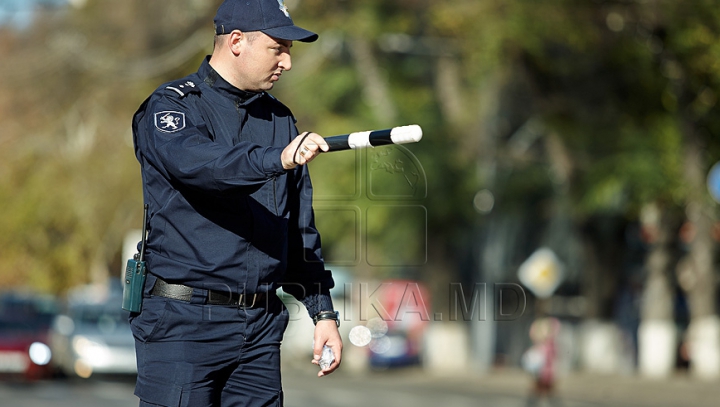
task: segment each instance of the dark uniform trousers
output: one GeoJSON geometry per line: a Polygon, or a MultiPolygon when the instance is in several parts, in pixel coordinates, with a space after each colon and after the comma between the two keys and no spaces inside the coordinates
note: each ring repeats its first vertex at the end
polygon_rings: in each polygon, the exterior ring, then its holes
{"type": "Polygon", "coordinates": [[[152,296],[144,299],[142,312],[130,319],[136,344],[138,376],[135,393],[140,399],[140,406],[203,406],[235,406],[250,407],[283,406],[280,366],[280,344],[289,320],[289,314],[282,302],[274,295],[270,295],[258,306],[251,308],[221,305],[210,305],[152,296]]]}

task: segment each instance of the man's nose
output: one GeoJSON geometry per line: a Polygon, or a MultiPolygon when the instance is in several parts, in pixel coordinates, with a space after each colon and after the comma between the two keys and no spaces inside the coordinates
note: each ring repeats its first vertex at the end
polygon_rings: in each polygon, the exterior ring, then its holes
{"type": "Polygon", "coordinates": [[[291,57],[289,53],[284,53],[279,65],[283,70],[287,71],[291,70],[292,66],[292,64],[291,57]]]}

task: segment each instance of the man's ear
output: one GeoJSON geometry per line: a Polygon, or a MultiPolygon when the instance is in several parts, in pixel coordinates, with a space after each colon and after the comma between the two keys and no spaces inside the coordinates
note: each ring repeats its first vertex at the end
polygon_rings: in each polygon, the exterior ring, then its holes
{"type": "Polygon", "coordinates": [[[229,35],[228,41],[226,45],[227,45],[230,50],[235,56],[239,55],[244,44],[246,39],[246,35],[239,30],[233,30],[229,35]]]}

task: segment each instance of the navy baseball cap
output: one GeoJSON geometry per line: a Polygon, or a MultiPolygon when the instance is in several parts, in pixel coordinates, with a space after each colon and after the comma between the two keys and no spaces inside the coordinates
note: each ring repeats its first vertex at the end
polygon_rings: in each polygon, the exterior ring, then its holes
{"type": "Polygon", "coordinates": [[[308,42],[312,42],[319,38],[317,34],[294,25],[287,8],[283,0],[225,0],[220,6],[214,20],[216,34],[220,35],[227,34],[236,29],[245,32],[260,31],[272,37],[285,40],[308,42]]]}

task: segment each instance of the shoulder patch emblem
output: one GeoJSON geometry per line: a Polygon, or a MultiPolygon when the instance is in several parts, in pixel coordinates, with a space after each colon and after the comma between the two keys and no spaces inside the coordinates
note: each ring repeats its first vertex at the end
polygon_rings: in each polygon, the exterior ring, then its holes
{"type": "Polygon", "coordinates": [[[181,130],[185,128],[185,114],[180,112],[172,111],[165,111],[159,112],[154,114],[155,126],[159,131],[169,133],[175,132],[181,130]]]}

